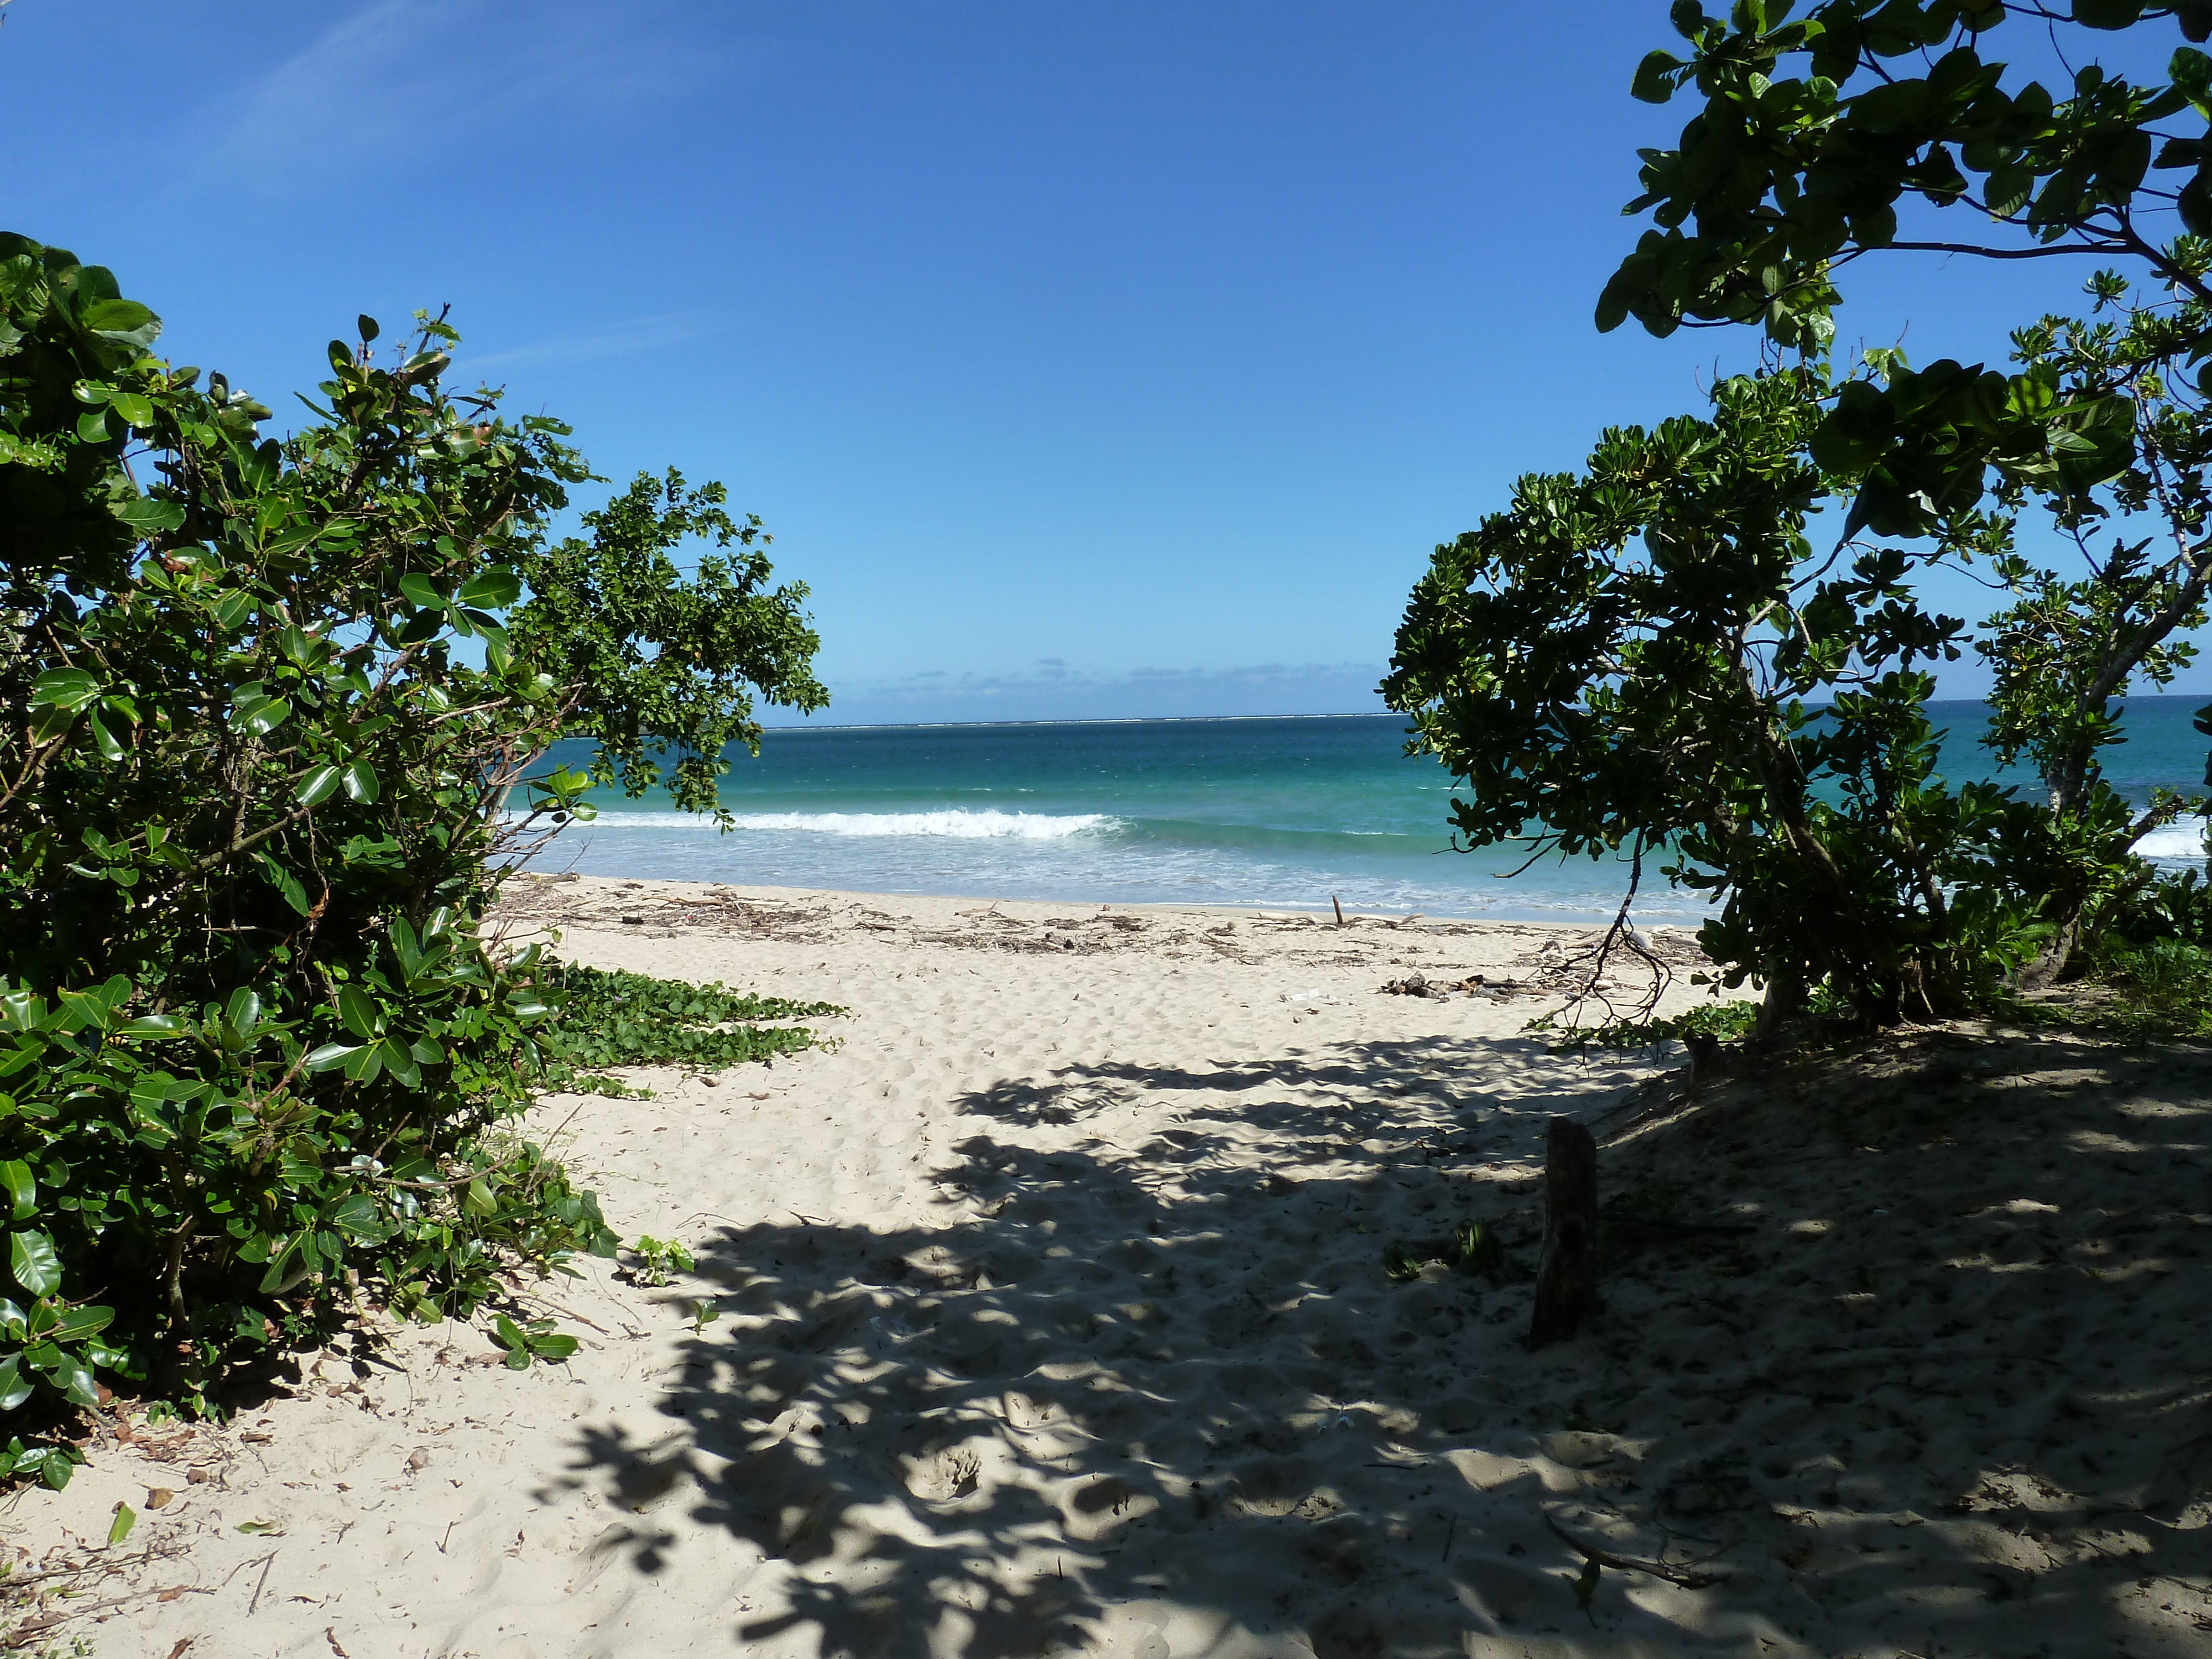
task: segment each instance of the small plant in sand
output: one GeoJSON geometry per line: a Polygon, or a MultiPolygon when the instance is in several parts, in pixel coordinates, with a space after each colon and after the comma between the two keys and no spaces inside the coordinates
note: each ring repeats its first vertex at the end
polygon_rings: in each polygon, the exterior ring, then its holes
{"type": "Polygon", "coordinates": [[[1449,1261],[1462,1273],[1498,1279],[1507,1272],[1508,1263],[1502,1241],[1492,1224],[1471,1219],[1461,1222],[1454,1230],[1449,1261]]]}
{"type": "Polygon", "coordinates": [[[1516,1275],[1499,1236],[1492,1224],[1471,1218],[1457,1222],[1449,1237],[1432,1245],[1411,1245],[1395,1242],[1384,1249],[1383,1265],[1387,1276],[1399,1283],[1418,1279],[1427,1263],[1439,1261],[1462,1274],[1488,1279],[1495,1284],[1516,1275]]]}
{"type": "Polygon", "coordinates": [[[689,1274],[696,1269],[696,1261],[688,1249],[677,1240],[659,1240],[649,1236],[641,1236],[627,1249],[633,1259],[629,1271],[634,1281],[642,1286],[659,1287],[668,1285],[673,1274],[689,1274]]]}
{"type": "Polygon", "coordinates": [[[518,1323],[503,1313],[494,1316],[490,1333],[496,1345],[504,1352],[504,1364],[512,1370],[527,1370],[536,1359],[558,1364],[572,1357],[579,1346],[577,1338],[559,1332],[554,1321],[545,1317],[518,1323]]]}

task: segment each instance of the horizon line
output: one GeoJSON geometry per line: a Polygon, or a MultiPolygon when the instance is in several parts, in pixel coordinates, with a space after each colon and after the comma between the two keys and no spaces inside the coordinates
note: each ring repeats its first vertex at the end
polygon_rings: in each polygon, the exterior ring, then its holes
{"type": "MultiPolygon", "coordinates": [[[[1355,719],[1404,720],[1411,717],[1393,711],[1356,710],[1298,714],[1245,714],[1042,717],[1019,720],[968,720],[857,721],[825,724],[796,721],[777,724],[763,723],[763,732],[795,731],[842,732],[872,730],[977,729],[1073,725],[1202,723],[1355,719]]],[[[2167,690],[2121,696],[2119,702],[2198,702],[2212,692],[2167,690]]],[[[1929,698],[1929,706],[1989,702],[1985,695],[1929,698]]],[[[1808,703],[1808,708],[1828,708],[1829,703],[1808,703]]]]}
{"type": "Polygon", "coordinates": [[[1302,714],[1059,717],[988,720],[859,721],[833,725],[801,722],[763,726],[763,731],[834,731],[943,729],[1068,725],[1177,723],[1203,723],[1237,720],[1290,720],[1354,718],[1405,719],[1392,711],[1360,710],[1302,714]]]}

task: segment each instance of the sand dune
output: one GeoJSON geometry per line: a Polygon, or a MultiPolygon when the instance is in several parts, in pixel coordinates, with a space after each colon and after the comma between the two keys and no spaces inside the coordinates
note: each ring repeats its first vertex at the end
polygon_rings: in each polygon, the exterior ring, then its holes
{"type": "Polygon", "coordinates": [[[551,1100],[544,1111],[621,1228],[690,1243],[698,1273],[655,1290],[604,1271],[529,1292],[586,1340],[574,1362],[513,1376],[475,1330],[400,1331],[372,1356],[332,1350],[222,1429],[145,1429],[101,1443],[68,1492],[18,1494],[4,1522],[26,1565],[94,1559],[119,1499],[144,1516],[68,1623],[106,1659],[228,1656],[1032,1655],[1194,1656],[2202,1655],[2212,1641],[2212,1371],[2205,1057],[1956,1030],[1911,1034],[1855,1058],[1682,1091],[1678,1055],[1561,1057],[1522,1030],[1547,998],[1382,996],[1386,979],[1486,977],[1556,987],[1572,930],[975,902],[580,881],[532,887],[516,925],[562,924],[577,959],[846,1003],[838,1048],[706,1079],[647,1074],[656,1101],[551,1100]],[[1606,1194],[1638,1218],[1613,1230],[1607,1312],[1575,1342],[1524,1352],[1542,1138],[1554,1112],[1598,1127],[1606,1194]],[[1468,1217],[1496,1223],[1512,1258],[1498,1283],[1431,1264],[1408,1283],[1384,1273],[1386,1245],[1430,1255],[1468,1217]]]}

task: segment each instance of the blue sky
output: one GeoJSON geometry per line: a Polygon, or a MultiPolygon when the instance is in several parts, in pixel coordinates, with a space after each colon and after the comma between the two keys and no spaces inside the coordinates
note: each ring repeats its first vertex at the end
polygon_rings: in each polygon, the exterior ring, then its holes
{"type": "MultiPolygon", "coordinates": [[[[674,464],[768,520],[781,573],[811,583],[836,721],[1304,711],[1366,708],[1407,590],[1435,543],[1473,525],[1522,471],[1573,466],[1602,426],[1699,408],[1701,382],[1750,360],[1745,335],[1594,333],[1595,295],[1638,228],[1618,211],[1634,190],[1635,147],[1670,138],[1686,112],[1627,98],[1635,61],[1669,37],[1662,0],[1511,6],[1476,0],[1279,3],[917,3],[359,0],[185,7],[131,0],[16,0],[0,30],[1,223],[106,264],[166,319],[172,356],[223,369],[282,410],[358,311],[397,321],[446,302],[467,338],[461,364],[508,386],[515,408],[561,414],[609,477],[674,464]]],[[[1929,356],[1998,355],[2006,324],[2075,300],[2083,268],[1897,262],[1855,275],[1844,333],[1929,356]]]]}

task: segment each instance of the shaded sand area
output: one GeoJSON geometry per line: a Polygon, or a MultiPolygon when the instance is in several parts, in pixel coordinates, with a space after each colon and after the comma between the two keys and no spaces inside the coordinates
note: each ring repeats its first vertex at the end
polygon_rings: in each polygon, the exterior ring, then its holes
{"type": "Polygon", "coordinates": [[[705,1078],[648,1073],[656,1101],[552,1101],[544,1112],[623,1232],[684,1239],[699,1272],[655,1289],[597,1264],[523,1297],[585,1339],[573,1363],[510,1375],[479,1330],[438,1327],[332,1348],[219,1429],[125,1422],[65,1493],[18,1492],[0,1521],[23,1569],[106,1559],[50,1639],[82,1634],[103,1659],[402,1656],[2197,1656],[2212,1650],[2211,1057],[1965,1030],[1911,1032],[1844,1056],[1687,1089],[1676,1054],[1563,1057],[1522,1031],[1547,999],[1380,995],[1387,979],[1559,981],[1573,930],[927,900],[570,881],[519,892],[517,925],[561,924],[576,959],[848,1004],[838,1048],[705,1078]],[[1542,1137],[1554,1112],[1596,1128],[1610,1227],[1606,1313],[1576,1341],[1524,1352],[1530,1286],[1428,1267],[1394,1284],[1385,1246],[1435,1251],[1462,1218],[1494,1222],[1518,1270],[1534,1266],[1542,1137]],[[118,1500],[142,1513],[124,1546],[100,1550],[118,1500]]]}

